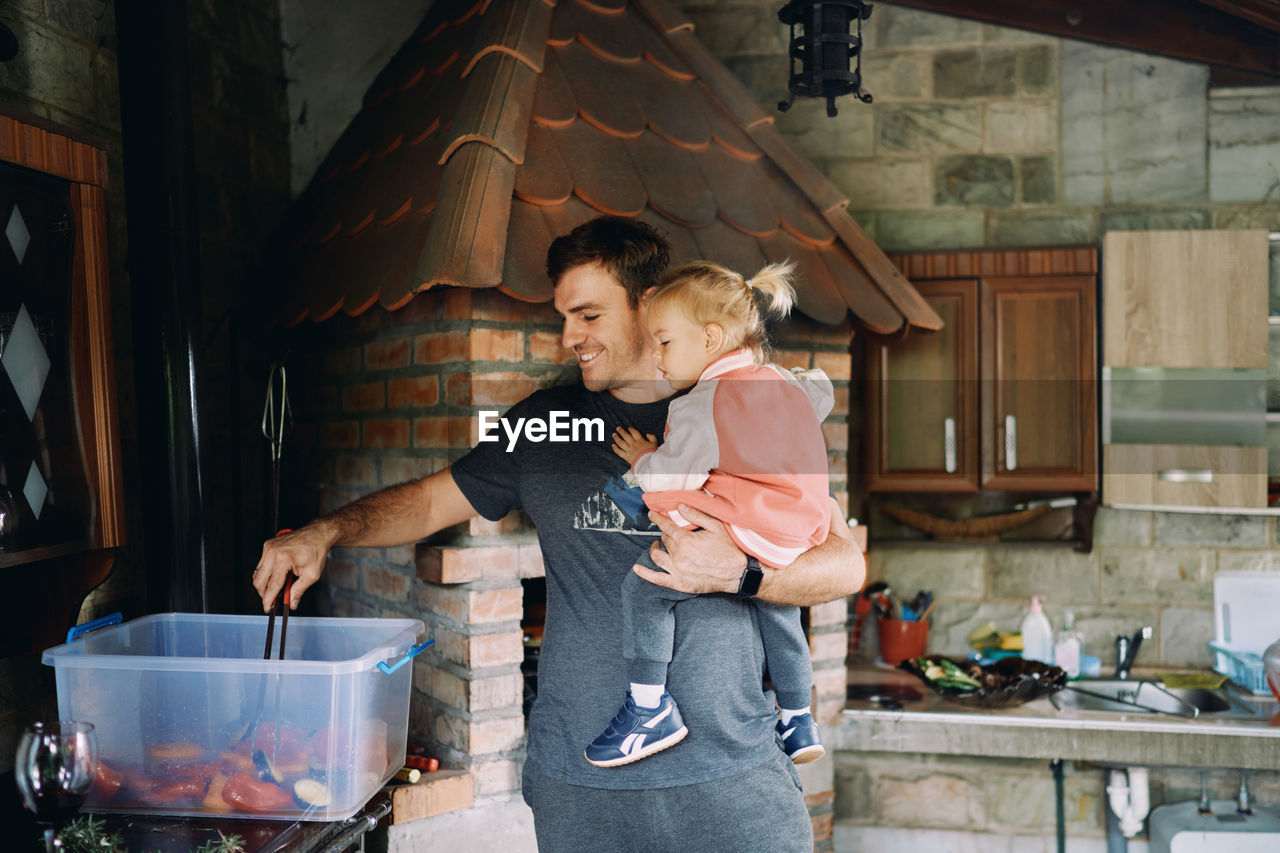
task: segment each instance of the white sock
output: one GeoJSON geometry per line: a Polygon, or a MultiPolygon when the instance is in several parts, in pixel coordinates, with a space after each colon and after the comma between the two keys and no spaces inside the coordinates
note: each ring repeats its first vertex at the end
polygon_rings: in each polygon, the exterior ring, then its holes
{"type": "Polygon", "coordinates": [[[799,715],[811,713],[811,706],[805,706],[804,708],[798,709],[790,709],[780,708],[781,721],[784,726],[788,725],[793,718],[799,715]]]}
{"type": "Polygon", "coordinates": [[[662,695],[665,691],[665,684],[650,684],[630,683],[630,692],[633,700],[637,706],[651,709],[659,707],[662,695]]]}

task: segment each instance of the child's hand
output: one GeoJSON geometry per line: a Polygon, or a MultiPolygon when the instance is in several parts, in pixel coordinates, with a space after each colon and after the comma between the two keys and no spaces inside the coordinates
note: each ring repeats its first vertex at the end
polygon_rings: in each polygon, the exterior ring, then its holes
{"type": "Polygon", "coordinates": [[[618,428],[613,435],[613,451],[630,465],[643,453],[656,450],[657,444],[656,436],[649,434],[643,434],[633,428],[618,428]]]}

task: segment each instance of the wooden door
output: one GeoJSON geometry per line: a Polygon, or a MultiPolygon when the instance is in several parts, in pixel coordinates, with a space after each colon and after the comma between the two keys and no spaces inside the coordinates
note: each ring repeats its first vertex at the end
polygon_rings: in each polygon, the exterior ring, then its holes
{"type": "Polygon", "coordinates": [[[978,282],[974,279],[915,282],[915,287],[945,323],[940,332],[916,334],[902,342],[868,346],[868,394],[867,478],[869,491],[976,491],[978,487],[978,282]]]}
{"type": "Polygon", "coordinates": [[[1095,278],[1091,276],[983,278],[981,293],[982,310],[983,446],[982,488],[1033,491],[1093,490],[1097,488],[1095,278]]]}

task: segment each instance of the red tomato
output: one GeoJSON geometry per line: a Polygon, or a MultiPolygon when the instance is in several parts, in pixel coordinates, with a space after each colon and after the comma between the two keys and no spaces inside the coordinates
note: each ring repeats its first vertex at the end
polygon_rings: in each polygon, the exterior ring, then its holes
{"type": "Polygon", "coordinates": [[[247,772],[238,772],[228,779],[222,791],[222,797],[227,803],[240,810],[254,812],[267,812],[278,811],[289,807],[293,801],[291,793],[276,785],[260,781],[247,772]]]}
{"type": "Polygon", "coordinates": [[[151,805],[163,805],[190,798],[201,797],[205,794],[206,784],[203,779],[193,778],[182,780],[172,784],[161,784],[139,797],[141,802],[151,805]]]}
{"type": "Polygon", "coordinates": [[[91,790],[91,796],[99,801],[106,801],[111,799],[123,785],[124,777],[105,763],[100,761],[97,768],[94,781],[91,790]]]}

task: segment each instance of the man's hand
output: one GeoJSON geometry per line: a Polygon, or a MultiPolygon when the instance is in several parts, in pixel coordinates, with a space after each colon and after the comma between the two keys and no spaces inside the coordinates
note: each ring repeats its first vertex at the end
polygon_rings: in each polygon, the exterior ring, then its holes
{"type": "Polygon", "coordinates": [[[657,443],[656,437],[651,434],[643,434],[634,428],[624,427],[619,427],[612,436],[613,444],[613,451],[631,466],[635,461],[642,453],[656,451],[657,443]]]}
{"type": "Polygon", "coordinates": [[[273,604],[283,588],[290,570],[298,576],[291,589],[291,600],[286,604],[295,610],[303,593],[320,578],[332,540],[332,533],[323,522],[313,522],[295,531],[278,536],[264,543],[262,556],[252,578],[254,588],[262,597],[264,612],[270,612],[273,604]]]}
{"type": "Polygon", "coordinates": [[[683,504],[678,506],[679,513],[690,522],[698,526],[696,530],[685,530],[660,513],[651,511],[650,517],[662,531],[661,540],[650,547],[650,558],[667,573],[654,571],[638,564],[633,566],[633,571],[646,581],[682,592],[697,594],[737,592],[747,560],[729,536],[722,522],[707,514],[683,504]]]}

